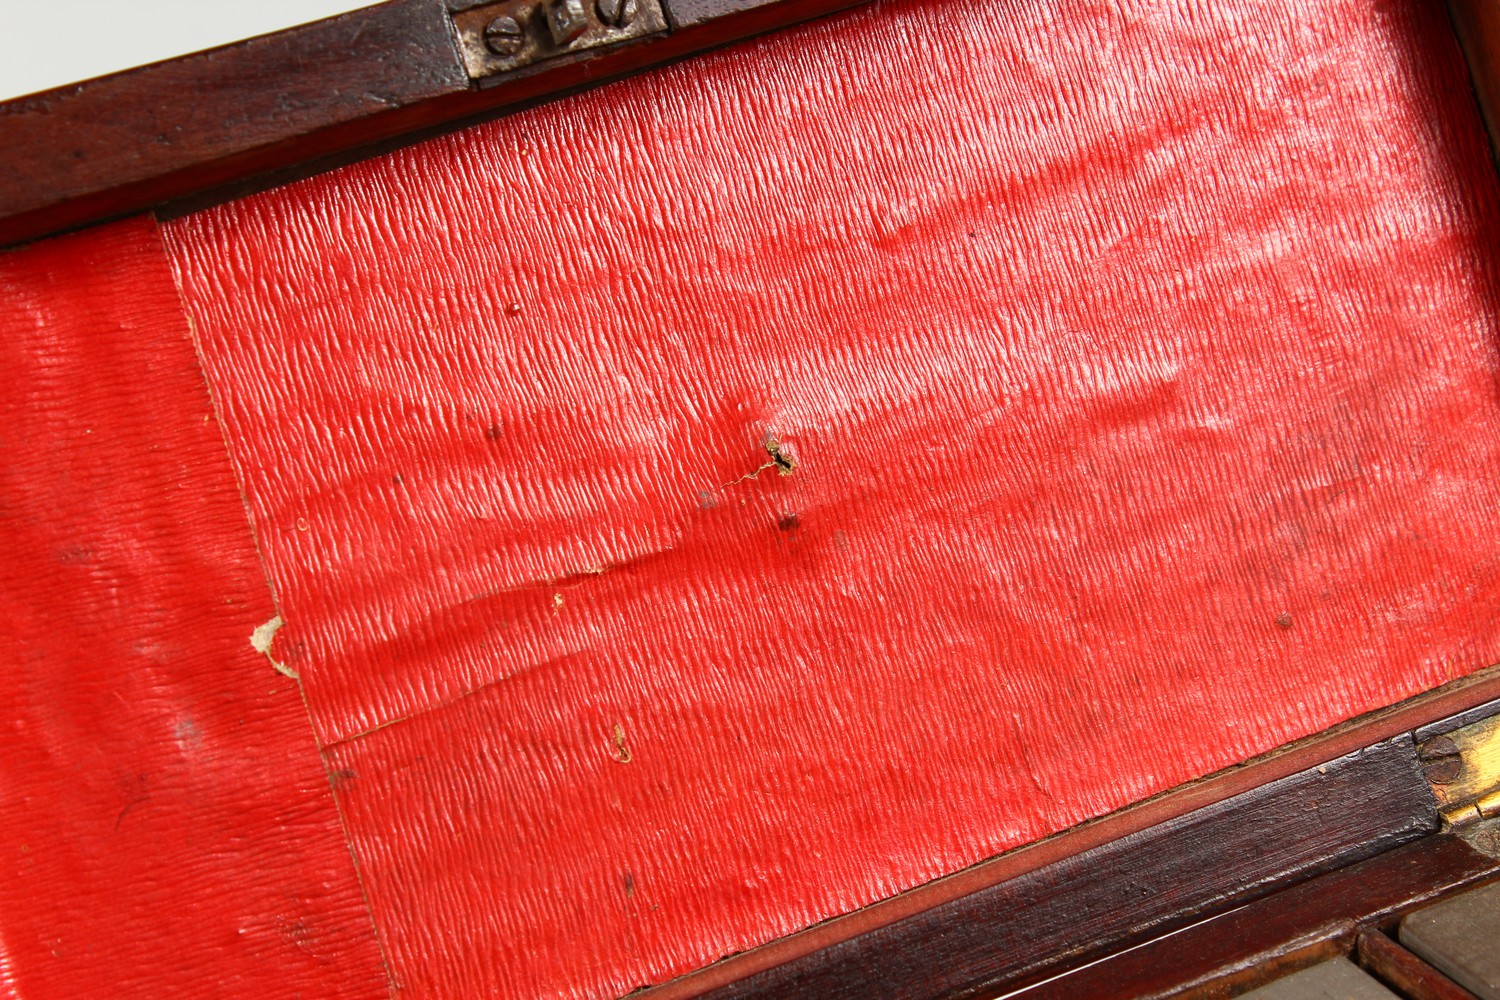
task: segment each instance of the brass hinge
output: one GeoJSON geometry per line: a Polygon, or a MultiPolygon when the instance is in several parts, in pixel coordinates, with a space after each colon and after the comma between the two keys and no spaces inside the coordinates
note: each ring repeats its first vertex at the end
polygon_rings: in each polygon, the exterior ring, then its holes
{"type": "Polygon", "coordinates": [[[1419,755],[1428,781],[1436,797],[1441,817],[1451,827],[1459,828],[1500,816],[1500,714],[1426,740],[1419,748],[1419,755]]]}

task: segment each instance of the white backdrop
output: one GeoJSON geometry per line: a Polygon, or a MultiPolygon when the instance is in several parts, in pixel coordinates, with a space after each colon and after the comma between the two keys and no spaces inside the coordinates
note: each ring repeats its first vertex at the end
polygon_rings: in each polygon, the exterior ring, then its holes
{"type": "Polygon", "coordinates": [[[34,0],[0,0],[0,100],[3,100],[255,36],[373,4],[368,0],[102,0],[39,3],[34,0]]]}

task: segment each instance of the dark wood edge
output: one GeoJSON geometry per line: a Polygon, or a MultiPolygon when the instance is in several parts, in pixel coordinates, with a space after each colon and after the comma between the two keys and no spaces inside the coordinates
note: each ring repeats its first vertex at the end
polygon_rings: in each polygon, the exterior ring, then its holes
{"type": "MultiPolygon", "coordinates": [[[[1326,959],[1355,952],[1367,969],[1382,978],[1395,967],[1384,963],[1375,967],[1359,953],[1392,941],[1379,930],[1405,912],[1443,896],[1500,876],[1500,860],[1484,856],[1450,834],[1436,834],[1288,888],[1181,932],[1062,976],[1021,993],[1015,1000],[1072,1000],[1079,997],[1126,996],[1141,1000],[1230,997],[1326,959]],[[1356,945],[1367,933],[1379,938],[1356,945]]],[[[1401,970],[1414,981],[1439,982],[1409,964],[1401,970]]],[[[1383,949],[1376,963],[1395,956],[1383,949]]]]}
{"type": "Polygon", "coordinates": [[[1492,667],[1394,705],[1368,714],[1186,785],[981,863],[957,873],[718,962],[636,994],[651,1000],[671,1000],[704,995],[929,911],[1123,838],[1142,835],[1147,831],[1255,789],[1326,764],[1370,746],[1407,734],[1500,698],[1500,667],[1492,667]]]}
{"type": "Polygon", "coordinates": [[[1412,1000],[1478,1000],[1475,996],[1390,937],[1374,929],[1366,929],[1359,934],[1355,951],[1360,963],[1374,975],[1412,1000]]]}
{"type": "Polygon", "coordinates": [[[971,997],[1018,989],[1248,902],[1284,886],[1420,839],[1438,828],[1434,797],[1421,772],[1411,734],[1405,733],[1133,834],[724,987],[713,995],[725,998],[798,997],[849,1000],[881,995],[897,983],[904,998],[971,997]]]}
{"type": "Polygon", "coordinates": [[[1500,698],[1482,703],[1464,711],[1456,713],[1434,723],[1416,728],[1413,733],[1416,741],[1420,744],[1436,736],[1445,734],[1479,721],[1500,714],[1500,698]]]}
{"type": "Polygon", "coordinates": [[[1446,0],[1451,20],[1468,64],[1473,87],[1490,137],[1492,153],[1500,150],[1500,69],[1500,4],[1493,0],[1446,0]]]}
{"type": "MultiPolygon", "coordinates": [[[[1299,938],[1264,952],[1245,956],[1209,983],[1197,983],[1178,992],[1156,993],[1150,1000],[1217,1000],[1242,994],[1275,980],[1329,960],[1347,956],[1349,948],[1348,939],[1353,933],[1353,924],[1341,921],[1334,924],[1318,927],[1299,938]]],[[[1136,997],[1131,1000],[1147,1000],[1143,997],[1136,997]]]]}
{"type": "Polygon", "coordinates": [[[470,81],[458,54],[443,0],[392,0],[383,4],[244,42],[0,103],[0,247],[177,202],[197,205],[263,188],[709,49],[856,5],[855,0],[663,0],[673,27],[664,33],[478,86],[470,81]]]}

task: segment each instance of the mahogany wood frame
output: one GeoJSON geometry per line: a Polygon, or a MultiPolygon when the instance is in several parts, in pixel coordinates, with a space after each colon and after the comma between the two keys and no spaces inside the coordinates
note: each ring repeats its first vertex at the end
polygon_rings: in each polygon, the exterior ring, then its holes
{"type": "Polygon", "coordinates": [[[0,247],[152,208],[185,202],[187,208],[263,188],[672,60],[857,4],[864,0],[662,0],[672,27],[667,32],[572,59],[541,65],[523,76],[471,82],[460,58],[445,0],[390,0],[376,6],[254,39],[0,103],[0,247]]]}
{"type": "Polygon", "coordinates": [[[1026,991],[1023,1000],[1075,1000],[1082,997],[1130,997],[1142,1000],[1180,996],[1229,997],[1328,958],[1357,952],[1362,964],[1412,996],[1465,1000],[1474,998],[1396,943],[1392,935],[1399,915],[1443,895],[1500,876],[1500,860],[1476,852],[1456,837],[1439,833],[1297,885],[1175,935],[1117,955],[1026,991]]]}

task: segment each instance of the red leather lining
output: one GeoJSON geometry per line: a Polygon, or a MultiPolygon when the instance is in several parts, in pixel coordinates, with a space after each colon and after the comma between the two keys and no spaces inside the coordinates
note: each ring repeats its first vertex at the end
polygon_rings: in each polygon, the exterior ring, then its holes
{"type": "Polygon", "coordinates": [[[888,4],[652,75],[172,224],[168,234],[304,680],[315,725],[349,778],[339,789],[398,976],[417,995],[621,993],[888,895],[1489,663],[1500,653],[1495,301],[1490,243],[1497,193],[1460,61],[1439,10],[1335,0],[1309,5],[888,4]],[[767,464],[771,437],[796,458],[790,476],[767,464]]]}
{"type": "Polygon", "coordinates": [[[28,999],[100,997],[375,997],[387,995],[385,971],[333,799],[293,681],[275,672],[248,640],[275,613],[155,225],[136,219],[0,256],[0,536],[5,541],[0,563],[0,704],[0,996],[28,999]]]}
{"type": "MultiPolygon", "coordinates": [[[[316,831],[298,869],[267,861],[306,833],[296,822],[247,830],[253,865],[196,837],[173,841],[159,885],[192,882],[178,921],[152,936],[159,896],[95,895],[96,925],[58,916],[96,869],[80,867],[30,904],[38,926],[87,926],[107,958],[159,941],[238,982],[232,940],[213,937],[228,864],[259,892],[320,901],[347,937],[321,957],[357,991],[376,962],[310,761],[320,740],[394,979],[407,996],[615,995],[864,905],[1500,659],[1500,458],[1494,257],[1497,189],[1460,59],[1440,9],[1368,0],[1150,5],[906,1],[792,31],[167,224],[164,235],[229,446],[225,463],[148,231],[125,227],[10,254],[4,322],[12,364],[6,411],[29,443],[11,447],[7,502],[37,533],[108,521],[141,606],[203,617],[186,652],[161,655],[231,705],[271,697],[250,781],[221,806],[196,784],[175,799],[182,830],[269,795],[316,831]],[[252,563],[251,529],[287,624],[272,653],[302,677],[308,713],[243,636],[272,610],[252,563]],[[123,401],[133,421],[106,453],[62,430],[123,401]],[[52,388],[53,357],[123,351],[115,383],[82,362],[52,388]],[[115,302],[148,301],[163,341],[116,320],[115,302]],[[73,509],[71,449],[107,465],[73,509]],[[122,492],[180,470],[192,501],[122,492]],[[234,504],[233,463],[251,521],[234,504]]],[[[42,619],[132,624],[114,590],[83,589],[40,542],[7,564],[10,641],[68,661],[29,672],[92,706],[157,661],[93,624],[58,633],[42,619]]],[[[116,736],[63,728],[50,765],[26,766],[25,808],[0,817],[8,849],[74,813],[111,825],[127,790],[70,782],[64,761],[123,740],[170,747],[160,728],[183,713],[176,696],[125,700],[116,736]]],[[[0,925],[12,967],[50,984],[66,973],[8,921],[0,925]]]]}

